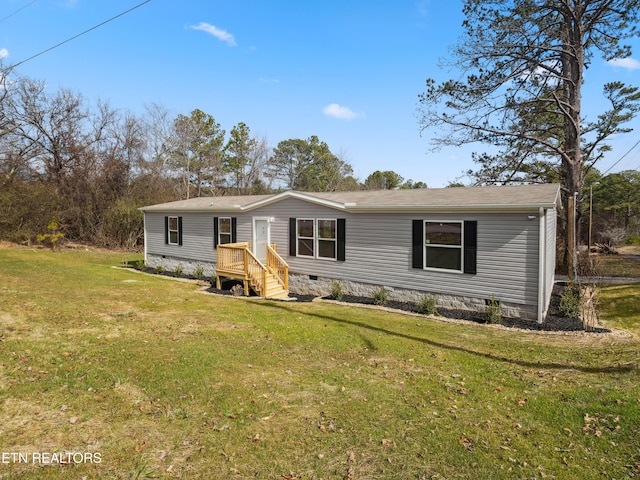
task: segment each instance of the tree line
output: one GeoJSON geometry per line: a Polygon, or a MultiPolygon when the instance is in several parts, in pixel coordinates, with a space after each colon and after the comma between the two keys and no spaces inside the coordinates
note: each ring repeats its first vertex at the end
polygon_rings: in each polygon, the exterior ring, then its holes
{"type": "Polygon", "coordinates": [[[353,166],[330,150],[329,146],[315,135],[305,139],[286,139],[272,148],[266,139],[253,136],[248,125],[240,121],[227,133],[212,115],[197,109],[187,114],[173,115],[161,104],[150,104],[138,115],[112,107],[107,101],[87,101],[82,95],[63,88],[51,93],[44,82],[24,77],[16,78],[5,72],[0,100],[0,239],[26,243],[53,235],[63,235],[68,240],[110,247],[133,248],[141,244],[143,236],[142,214],[137,210],[141,206],[200,196],[260,194],[292,189],[304,191],[337,191],[367,189],[424,188],[427,184],[404,179],[394,171],[375,171],[361,182],[353,176],[353,166]]]}

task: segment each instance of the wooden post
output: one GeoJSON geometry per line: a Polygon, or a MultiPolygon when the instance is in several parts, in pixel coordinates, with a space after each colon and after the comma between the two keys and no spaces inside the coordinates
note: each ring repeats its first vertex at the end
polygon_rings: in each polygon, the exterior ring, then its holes
{"type": "Polygon", "coordinates": [[[567,247],[568,255],[568,277],[570,282],[575,281],[575,237],[576,233],[575,228],[575,198],[573,194],[570,194],[568,201],[568,221],[567,225],[568,233],[567,247]]]}

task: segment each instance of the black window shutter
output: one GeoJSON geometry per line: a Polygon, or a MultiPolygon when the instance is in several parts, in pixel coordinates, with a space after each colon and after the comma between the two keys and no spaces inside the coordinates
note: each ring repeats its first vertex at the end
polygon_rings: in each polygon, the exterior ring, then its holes
{"type": "Polygon", "coordinates": [[[425,248],[424,239],[424,220],[412,220],[412,268],[423,269],[424,267],[424,252],[425,248]]]}
{"type": "Polygon", "coordinates": [[[237,239],[237,218],[232,216],[231,221],[231,241],[232,243],[236,243],[237,239]]]}
{"type": "Polygon", "coordinates": [[[464,221],[464,273],[471,274],[477,274],[477,221],[464,221]]]}
{"type": "Polygon", "coordinates": [[[169,242],[169,217],[167,216],[166,215],[164,219],[165,237],[165,244],[168,244],[169,242]]]}
{"type": "Polygon", "coordinates": [[[213,232],[214,238],[213,243],[213,247],[216,248],[218,244],[219,231],[218,218],[219,217],[214,217],[213,219],[214,225],[213,232]]]}
{"type": "Polygon", "coordinates": [[[296,218],[289,218],[289,256],[296,256],[297,249],[296,246],[296,237],[297,239],[296,231],[297,225],[296,218]]]}
{"type": "Polygon", "coordinates": [[[345,261],[346,240],[346,236],[345,227],[346,221],[343,217],[342,219],[337,219],[337,250],[336,255],[337,253],[336,259],[339,261],[345,261]]]}
{"type": "Polygon", "coordinates": [[[180,245],[180,247],[183,243],[182,226],[182,216],[178,217],[178,245],[180,245]]]}

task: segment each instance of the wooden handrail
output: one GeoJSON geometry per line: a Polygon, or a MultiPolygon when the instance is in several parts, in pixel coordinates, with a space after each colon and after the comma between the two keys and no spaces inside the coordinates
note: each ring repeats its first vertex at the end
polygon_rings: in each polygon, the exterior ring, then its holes
{"type": "Polygon", "coordinates": [[[245,261],[244,256],[244,252],[248,247],[248,242],[218,245],[217,248],[217,269],[225,271],[230,271],[240,273],[244,272],[244,267],[245,261]]]}
{"type": "Polygon", "coordinates": [[[275,274],[279,282],[285,290],[288,290],[288,274],[289,266],[276,251],[276,244],[271,245],[267,245],[266,254],[266,259],[267,267],[271,272],[275,274]]]}
{"type": "Polygon", "coordinates": [[[218,245],[216,250],[217,254],[217,271],[224,275],[226,274],[244,279],[246,292],[248,292],[247,280],[251,282],[257,293],[262,296],[266,296],[267,282],[267,276],[269,272],[274,274],[280,284],[286,290],[288,290],[288,276],[289,266],[279,255],[276,251],[276,245],[267,245],[266,254],[266,265],[261,262],[250,249],[248,242],[240,242],[238,243],[218,245]]]}

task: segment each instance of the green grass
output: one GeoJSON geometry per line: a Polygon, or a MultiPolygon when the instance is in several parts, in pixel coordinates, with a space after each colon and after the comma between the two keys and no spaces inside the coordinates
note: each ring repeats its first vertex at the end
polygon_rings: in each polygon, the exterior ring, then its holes
{"type": "Polygon", "coordinates": [[[640,261],[625,257],[624,254],[631,255],[640,255],[640,247],[636,246],[624,246],[618,248],[620,255],[596,255],[598,274],[604,276],[615,277],[640,278],[640,261]]]}
{"type": "MultiPolygon", "coordinates": [[[[640,390],[637,337],[628,335],[555,335],[518,332],[494,326],[452,323],[370,309],[315,303],[300,304],[198,294],[196,285],[113,268],[138,257],[88,252],[0,249],[0,452],[51,452],[68,451],[100,453],[101,463],[45,466],[12,462],[0,463],[0,479],[133,478],[401,479],[624,478],[640,474],[640,390]]],[[[606,289],[601,297],[606,325],[639,333],[638,285],[606,289]]]]}

